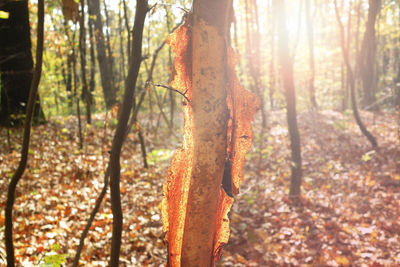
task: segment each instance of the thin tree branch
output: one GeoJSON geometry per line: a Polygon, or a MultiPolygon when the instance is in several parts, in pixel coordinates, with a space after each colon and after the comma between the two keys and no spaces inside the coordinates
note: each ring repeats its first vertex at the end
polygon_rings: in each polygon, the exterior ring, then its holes
{"type": "Polygon", "coordinates": [[[149,83],[152,84],[154,86],[163,88],[176,92],[185,98],[186,101],[190,104],[191,101],[189,99],[186,95],[187,91],[186,91],[183,93],[180,91],[170,86],[165,85],[161,84],[149,83]]]}

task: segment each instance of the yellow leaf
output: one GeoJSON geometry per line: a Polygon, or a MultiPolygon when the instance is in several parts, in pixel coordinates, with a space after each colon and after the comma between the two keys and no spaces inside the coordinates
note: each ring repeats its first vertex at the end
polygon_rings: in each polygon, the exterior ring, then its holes
{"type": "Polygon", "coordinates": [[[349,261],[346,257],[340,256],[336,256],[335,259],[336,263],[337,263],[342,266],[345,267],[350,266],[350,262],[349,261]]]}
{"type": "Polygon", "coordinates": [[[377,183],[376,182],[375,180],[369,180],[368,182],[368,186],[372,187],[373,186],[377,183]]]}
{"type": "Polygon", "coordinates": [[[4,11],[0,10],[0,19],[8,19],[9,17],[9,12],[4,11]]]}

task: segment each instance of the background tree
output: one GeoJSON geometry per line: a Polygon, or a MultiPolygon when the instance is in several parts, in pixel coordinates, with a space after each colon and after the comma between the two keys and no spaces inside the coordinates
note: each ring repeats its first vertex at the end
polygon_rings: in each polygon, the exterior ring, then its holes
{"type": "Polygon", "coordinates": [[[290,58],[288,43],[288,35],[286,23],[286,17],[284,1],[274,0],[275,11],[277,15],[277,21],[279,44],[279,50],[278,48],[280,62],[282,79],[285,90],[286,108],[287,121],[289,130],[290,142],[292,156],[291,157],[291,181],[289,195],[292,197],[297,198],[300,196],[302,175],[302,163],[300,141],[300,137],[297,124],[296,101],[296,97],[293,73],[293,62],[291,56],[290,58]]]}
{"type": "MultiPolygon", "coordinates": [[[[31,40],[29,20],[28,0],[18,1],[8,1],[2,1],[0,7],[4,12],[8,12],[10,18],[6,19],[0,19],[0,66],[1,94],[0,117],[0,123],[4,125],[20,125],[24,123],[24,117],[28,100],[30,88],[33,76],[33,62],[31,48],[31,40]]],[[[44,121],[44,115],[41,109],[39,97],[36,102],[34,118],[34,122],[39,122],[44,121]]]]}
{"type": "Polygon", "coordinates": [[[88,3],[90,19],[93,20],[95,30],[94,34],[96,42],[97,52],[97,58],[100,71],[101,83],[102,85],[105,102],[107,108],[111,108],[116,102],[116,89],[113,87],[112,66],[110,61],[106,54],[106,47],[104,35],[103,30],[103,26],[102,17],[100,11],[100,7],[99,0],[88,0],[88,3]]]}
{"type": "Polygon", "coordinates": [[[315,94],[315,88],[314,84],[315,80],[315,70],[314,49],[314,36],[313,23],[311,15],[311,11],[310,0],[305,0],[305,13],[307,28],[307,34],[309,50],[309,59],[310,71],[308,87],[309,89],[309,95],[311,106],[313,109],[317,109],[317,104],[315,94]]]}
{"type": "Polygon", "coordinates": [[[344,27],[341,21],[339,12],[337,2],[338,1],[334,0],[336,17],[340,32],[340,38],[341,48],[343,59],[345,63],[350,83],[350,89],[352,108],[354,117],[361,131],[367,138],[373,147],[376,148],[377,146],[377,142],[375,138],[367,129],[362,121],[358,111],[357,102],[355,94],[355,82],[354,73],[350,64],[350,61],[348,53],[348,49],[345,44],[346,42],[344,32],[344,27]]]}
{"type": "Polygon", "coordinates": [[[86,115],[87,119],[86,119],[88,124],[91,124],[91,103],[92,97],[88,87],[86,71],[86,40],[85,17],[85,2],[84,0],[80,0],[80,4],[81,8],[79,23],[80,28],[79,37],[79,45],[81,65],[82,88],[82,93],[85,101],[86,107],[86,115]]]}
{"type": "Polygon", "coordinates": [[[374,104],[376,99],[375,95],[377,90],[376,88],[377,84],[376,59],[376,45],[375,24],[377,16],[378,16],[381,4],[381,0],[369,0],[368,18],[366,24],[366,28],[361,48],[360,57],[359,56],[361,77],[363,88],[363,106],[368,106],[374,104]]]}

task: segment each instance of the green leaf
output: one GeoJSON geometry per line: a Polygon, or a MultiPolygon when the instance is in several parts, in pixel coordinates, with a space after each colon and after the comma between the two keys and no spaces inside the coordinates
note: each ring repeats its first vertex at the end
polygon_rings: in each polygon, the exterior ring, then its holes
{"type": "Polygon", "coordinates": [[[51,248],[52,251],[56,251],[60,250],[60,245],[57,243],[56,243],[52,245],[51,248]]]}

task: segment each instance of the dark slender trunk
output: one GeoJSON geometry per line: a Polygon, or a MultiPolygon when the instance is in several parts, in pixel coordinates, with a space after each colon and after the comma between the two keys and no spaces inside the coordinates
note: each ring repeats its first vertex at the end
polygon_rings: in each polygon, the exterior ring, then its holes
{"type": "Polygon", "coordinates": [[[141,50],[144,22],[148,9],[147,0],[137,0],[135,18],[132,41],[133,45],[131,53],[131,60],[129,63],[129,68],[123,100],[122,107],[112,145],[110,157],[110,186],[113,220],[111,252],[109,266],[111,267],[118,266],[121,243],[123,217],[122,212],[120,190],[120,153],[125,138],[125,133],[127,129],[127,125],[134,100],[136,83],[141,62],[141,50]]]}
{"type": "MultiPolygon", "coordinates": [[[[76,103],[76,109],[78,121],[78,132],[79,144],[79,148],[82,149],[83,145],[82,127],[81,124],[81,117],[80,104],[78,91],[77,70],[76,58],[75,47],[72,47],[73,67],[73,95],[72,99],[77,102],[76,103]]],[[[75,31],[73,35],[73,40],[75,40],[75,31]]]]}
{"type": "MultiPolygon", "coordinates": [[[[114,76],[114,72],[113,74],[114,68],[114,59],[112,54],[111,43],[111,37],[110,30],[111,32],[110,23],[108,9],[105,0],[103,0],[105,18],[106,25],[105,30],[106,28],[106,42],[107,54],[108,60],[110,64],[110,69],[112,73],[113,78],[114,76]]],[[[116,88],[114,79],[111,80],[112,84],[112,88],[116,88]]]]}
{"type": "Polygon", "coordinates": [[[82,90],[86,106],[86,119],[88,124],[91,124],[91,96],[88,87],[86,76],[86,39],[85,18],[85,11],[84,13],[85,0],[80,0],[81,8],[81,12],[79,21],[80,27],[80,37],[79,41],[80,57],[81,64],[82,84],[82,90]]]}
{"type": "MultiPolygon", "coordinates": [[[[122,21],[121,6],[122,2],[121,1],[118,10],[118,22],[119,26],[118,27],[120,38],[120,53],[121,57],[120,62],[120,70],[121,80],[124,81],[125,81],[126,77],[125,67],[126,69],[125,60],[124,43],[123,30],[122,25],[122,21]]],[[[129,54],[129,51],[128,52],[129,54]]]]}
{"type": "Polygon", "coordinates": [[[293,62],[289,54],[288,39],[288,34],[286,26],[285,4],[283,0],[274,0],[274,3],[277,16],[278,37],[279,43],[279,47],[278,49],[280,60],[282,80],[285,88],[285,94],[287,114],[287,118],[292,156],[291,163],[291,182],[289,196],[294,198],[298,198],[301,192],[302,172],[302,161],[301,154],[300,137],[297,124],[296,103],[296,98],[293,73],[293,62]]]}
{"type": "Polygon", "coordinates": [[[124,15],[125,24],[125,28],[127,32],[127,48],[128,62],[130,62],[131,46],[131,29],[129,25],[129,21],[128,16],[129,18],[128,12],[128,8],[125,0],[122,0],[123,3],[124,15]]]}
{"type": "Polygon", "coordinates": [[[342,56],[345,63],[349,78],[350,82],[350,93],[353,112],[356,121],[361,131],[367,138],[373,147],[373,148],[377,148],[377,142],[374,136],[367,130],[362,121],[359,114],[357,105],[357,101],[355,95],[355,80],[352,68],[350,62],[348,53],[348,49],[345,44],[346,44],[343,24],[340,19],[339,11],[337,5],[337,0],[334,0],[335,6],[335,12],[340,31],[342,56]]]}
{"type": "Polygon", "coordinates": [[[70,54],[67,54],[67,59],[66,57],[67,65],[67,71],[66,86],[66,90],[68,93],[72,93],[72,59],[70,54]]]}
{"type": "Polygon", "coordinates": [[[94,25],[95,29],[95,33],[97,52],[97,56],[98,64],[100,69],[100,73],[103,90],[104,97],[107,109],[111,108],[116,102],[116,92],[114,87],[113,89],[111,62],[110,64],[109,59],[106,55],[106,49],[105,40],[103,32],[103,23],[101,17],[100,9],[99,0],[88,0],[90,19],[93,20],[94,25]]]}
{"type": "MultiPolygon", "coordinates": [[[[95,63],[95,55],[93,29],[93,20],[89,19],[89,27],[90,55],[90,75],[89,88],[91,97],[95,89],[95,68],[96,70],[95,63]]],[[[91,102],[92,106],[94,104],[94,100],[92,96],[91,98],[91,102]]]]}
{"type": "Polygon", "coordinates": [[[28,157],[30,139],[31,125],[36,103],[37,94],[41,76],[42,65],[44,30],[44,0],[38,0],[38,17],[36,63],[35,70],[30,88],[28,101],[26,111],[23,141],[21,151],[21,158],[18,167],[10,181],[8,188],[7,200],[5,207],[5,241],[7,257],[7,267],[15,267],[15,260],[13,240],[13,231],[12,212],[15,199],[15,193],[17,185],[23,174],[26,168],[28,157]]]}

